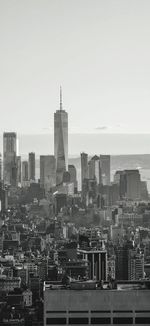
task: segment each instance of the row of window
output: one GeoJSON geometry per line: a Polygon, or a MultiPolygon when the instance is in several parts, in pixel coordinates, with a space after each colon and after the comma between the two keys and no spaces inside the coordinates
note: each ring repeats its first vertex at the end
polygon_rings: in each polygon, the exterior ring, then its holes
{"type": "MultiPolygon", "coordinates": [[[[116,325],[124,325],[129,324],[127,325],[133,324],[133,318],[131,317],[114,317],[113,320],[113,324],[116,325]]],[[[108,317],[104,318],[106,317],[97,318],[99,317],[97,317],[91,318],[90,323],[90,324],[97,325],[102,325],[111,324],[111,318],[108,317]]],[[[89,324],[89,319],[86,317],[82,317],[78,318],[69,318],[68,324],[71,325],[75,325],[80,324],[85,325],[89,324]]],[[[49,325],[65,325],[67,322],[66,318],[47,318],[46,320],[46,324],[49,325]]],[[[150,325],[150,317],[135,317],[135,324],[150,325]]]]}
{"type": "MultiPolygon", "coordinates": [[[[109,310],[93,310],[89,311],[85,310],[81,311],[72,310],[68,311],[68,313],[87,313],[91,312],[91,314],[96,313],[111,313],[111,311],[109,310]]],[[[134,311],[130,310],[113,310],[112,313],[133,313],[134,311]]],[[[67,313],[67,311],[63,310],[64,311],[46,311],[46,314],[67,313]]],[[[150,313],[150,310],[136,310],[135,309],[135,313],[150,313]]]]}

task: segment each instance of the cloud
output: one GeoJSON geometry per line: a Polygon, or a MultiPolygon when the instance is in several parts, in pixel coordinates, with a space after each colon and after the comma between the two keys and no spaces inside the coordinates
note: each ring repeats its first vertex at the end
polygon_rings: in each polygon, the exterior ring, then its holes
{"type": "Polygon", "coordinates": [[[108,129],[108,127],[106,126],[98,126],[100,127],[96,127],[95,129],[101,131],[108,129]]]}

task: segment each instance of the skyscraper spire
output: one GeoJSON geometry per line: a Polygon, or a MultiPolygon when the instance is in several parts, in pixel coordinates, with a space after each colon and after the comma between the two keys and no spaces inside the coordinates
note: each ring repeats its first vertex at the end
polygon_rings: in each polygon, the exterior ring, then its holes
{"type": "Polygon", "coordinates": [[[63,108],[62,99],[62,87],[60,85],[60,112],[63,108]]]}

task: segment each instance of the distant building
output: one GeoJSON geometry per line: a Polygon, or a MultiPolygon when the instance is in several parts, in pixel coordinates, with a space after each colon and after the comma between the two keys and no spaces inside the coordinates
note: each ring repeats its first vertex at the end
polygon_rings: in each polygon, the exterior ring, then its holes
{"type": "Polygon", "coordinates": [[[63,177],[63,173],[68,170],[68,116],[67,112],[63,109],[62,100],[62,92],[60,88],[60,109],[55,112],[54,115],[54,152],[56,163],[56,185],[58,185],[62,183],[63,177]]]}
{"type": "Polygon", "coordinates": [[[116,184],[120,184],[121,175],[123,175],[123,171],[121,170],[117,170],[114,175],[114,183],[116,184]]]}
{"type": "Polygon", "coordinates": [[[22,164],[22,181],[28,181],[28,162],[27,161],[23,161],[22,164]]]}
{"type": "Polygon", "coordinates": [[[40,158],[40,184],[41,188],[45,190],[45,191],[49,191],[50,189],[56,185],[56,161],[54,156],[52,155],[41,155],[40,158]]]}
{"type": "Polygon", "coordinates": [[[86,207],[87,206],[90,204],[96,203],[97,201],[97,184],[95,179],[85,179],[83,180],[82,189],[82,201],[86,207]]]}
{"type": "Polygon", "coordinates": [[[17,156],[17,185],[21,185],[21,156],[17,156]]]}
{"type": "Polygon", "coordinates": [[[76,169],[74,165],[68,165],[68,171],[70,174],[70,182],[74,183],[74,192],[77,193],[78,184],[77,183],[77,173],[76,169]]]}
{"type": "Polygon", "coordinates": [[[122,198],[125,198],[129,200],[139,200],[141,196],[141,180],[139,170],[125,170],[124,169],[123,174],[120,175],[120,193],[122,198]]]}
{"type": "Polygon", "coordinates": [[[35,181],[35,153],[31,152],[30,154],[29,152],[28,167],[28,175],[29,181],[35,181]]]}
{"type": "Polygon", "coordinates": [[[58,214],[61,210],[63,208],[67,206],[67,195],[62,193],[56,193],[55,198],[55,213],[58,214]]]}
{"type": "Polygon", "coordinates": [[[4,184],[7,185],[16,186],[17,176],[17,171],[16,152],[17,136],[15,132],[4,132],[3,137],[3,176],[4,184]]]}
{"type": "Polygon", "coordinates": [[[103,185],[110,185],[110,155],[100,155],[100,163],[101,177],[101,181],[103,185]]]}
{"type": "Polygon", "coordinates": [[[63,183],[69,183],[71,178],[70,175],[69,171],[65,171],[63,174],[63,183]]]}
{"type": "Polygon", "coordinates": [[[91,160],[88,162],[89,178],[90,179],[95,179],[97,183],[98,184],[99,184],[101,179],[100,170],[100,161],[98,156],[96,155],[94,156],[93,156],[91,160]]]}
{"type": "Polygon", "coordinates": [[[88,154],[87,154],[83,152],[79,155],[81,155],[81,190],[82,188],[84,179],[88,179],[89,178],[88,167],[88,154]]]}

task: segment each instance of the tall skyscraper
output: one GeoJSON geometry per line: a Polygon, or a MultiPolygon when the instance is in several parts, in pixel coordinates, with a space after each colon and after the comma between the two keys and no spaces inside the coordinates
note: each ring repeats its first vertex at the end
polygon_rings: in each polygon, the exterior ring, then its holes
{"type": "Polygon", "coordinates": [[[131,250],[129,250],[128,263],[128,279],[131,280],[137,280],[144,279],[144,255],[140,250],[140,249],[135,248],[131,250]]]}
{"type": "Polygon", "coordinates": [[[16,152],[16,143],[17,137],[15,132],[4,132],[3,137],[3,174],[4,184],[14,186],[16,186],[17,175],[17,171],[16,152]]]}
{"type": "Polygon", "coordinates": [[[120,178],[120,190],[121,198],[126,198],[132,200],[139,200],[141,195],[141,180],[139,170],[124,170],[123,173],[120,178]]]}
{"type": "Polygon", "coordinates": [[[32,152],[30,153],[29,154],[28,166],[29,172],[28,170],[29,181],[35,181],[35,153],[32,152]]]}
{"type": "Polygon", "coordinates": [[[100,155],[100,164],[101,176],[101,180],[103,185],[110,185],[110,155],[100,155]]]}
{"type": "Polygon", "coordinates": [[[21,183],[21,156],[17,156],[17,185],[20,185],[21,183]]]}
{"type": "Polygon", "coordinates": [[[62,183],[63,177],[63,173],[68,170],[68,116],[67,112],[63,109],[62,100],[62,91],[60,87],[60,109],[55,112],[54,115],[54,153],[56,161],[56,185],[62,183]]]}
{"type": "Polygon", "coordinates": [[[100,163],[99,158],[96,154],[95,156],[93,156],[91,160],[88,163],[89,175],[89,179],[95,179],[98,185],[100,182],[100,163]]]}
{"type": "Polygon", "coordinates": [[[76,169],[74,165],[68,165],[68,170],[70,174],[70,182],[73,182],[74,184],[74,188],[76,194],[77,191],[77,174],[76,169]]]}
{"type": "Polygon", "coordinates": [[[40,158],[40,184],[41,188],[45,189],[45,191],[49,191],[50,189],[56,185],[56,170],[55,157],[52,155],[41,155],[40,158]]]}
{"type": "Polygon", "coordinates": [[[83,184],[84,179],[88,179],[89,175],[88,174],[88,154],[87,154],[83,152],[79,155],[81,155],[81,189],[83,184]]]}
{"type": "Polygon", "coordinates": [[[22,182],[24,182],[28,181],[28,161],[23,161],[22,164],[22,182]]]}

